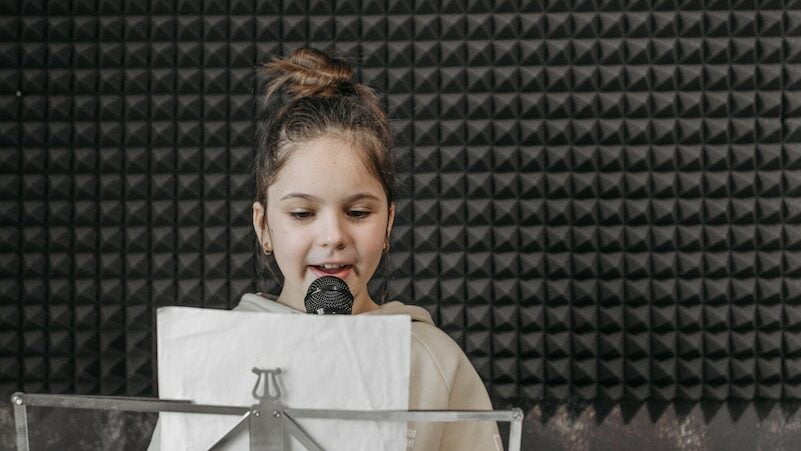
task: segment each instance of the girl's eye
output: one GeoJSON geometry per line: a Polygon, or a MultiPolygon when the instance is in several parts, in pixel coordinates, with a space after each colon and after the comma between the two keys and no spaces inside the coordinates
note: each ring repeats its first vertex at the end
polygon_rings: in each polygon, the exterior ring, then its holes
{"type": "Polygon", "coordinates": [[[357,219],[363,219],[370,215],[372,213],[368,211],[352,210],[349,213],[352,218],[357,219]]]}
{"type": "Polygon", "coordinates": [[[290,216],[297,220],[301,220],[309,218],[313,214],[310,212],[303,211],[299,212],[289,212],[290,216]]]}

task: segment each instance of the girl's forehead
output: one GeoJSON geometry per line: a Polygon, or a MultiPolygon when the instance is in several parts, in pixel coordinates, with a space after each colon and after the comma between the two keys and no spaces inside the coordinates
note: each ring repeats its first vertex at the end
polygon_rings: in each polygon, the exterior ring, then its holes
{"type": "Polygon", "coordinates": [[[292,144],[286,162],[280,170],[275,181],[268,189],[269,197],[277,200],[289,193],[309,194],[319,198],[330,198],[347,197],[356,192],[367,192],[383,198],[383,189],[380,182],[365,165],[365,159],[359,154],[362,150],[344,140],[330,137],[321,137],[308,142],[292,144]]]}
{"type": "Polygon", "coordinates": [[[358,158],[361,151],[362,150],[355,145],[341,138],[329,136],[323,136],[309,141],[296,143],[291,144],[285,167],[292,166],[301,166],[301,167],[318,166],[324,168],[331,165],[343,167],[348,166],[362,166],[349,169],[360,170],[363,165],[362,158],[358,158]]]}

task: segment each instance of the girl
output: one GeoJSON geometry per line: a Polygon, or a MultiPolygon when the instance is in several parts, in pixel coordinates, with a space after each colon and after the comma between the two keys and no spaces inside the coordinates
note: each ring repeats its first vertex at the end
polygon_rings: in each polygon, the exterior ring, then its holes
{"type": "MultiPolygon", "coordinates": [[[[396,186],[391,151],[391,131],[387,116],[371,89],[354,81],[352,68],[344,61],[312,49],[299,49],[285,59],[275,59],[258,73],[266,88],[260,100],[264,112],[257,122],[256,199],[253,205],[253,226],[269,266],[277,264],[283,283],[278,297],[246,295],[236,309],[256,311],[305,311],[303,300],[309,284],[322,275],[332,275],[345,280],[354,296],[353,314],[406,314],[413,320],[409,409],[492,409],[485,387],[467,358],[455,342],[435,326],[426,310],[396,301],[378,304],[370,296],[367,286],[389,244],[395,212],[396,186]]],[[[494,422],[408,424],[409,448],[417,450],[500,450],[500,438],[494,422]]]]}
{"type": "MultiPolygon", "coordinates": [[[[257,153],[255,162],[256,192],[252,208],[253,225],[260,245],[261,262],[282,284],[280,295],[245,294],[235,310],[266,312],[305,312],[304,298],[311,281],[326,274],[345,280],[354,298],[352,314],[401,314],[411,316],[412,330],[409,410],[488,410],[492,407],[483,383],[462,350],[450,337],[436,327],[426,309],[395,301],[379,304],[370,297],[367,286],[389,244],[395,212],[396,184],[391,152],[391,131],[387,117],[372,90],[354,80],[352,68],[345,62],[313,49],[298,49],[285,59],[276,59],[261,68],[258,75],[264,89],[258,98],[261,109],[257,122],[257,153]]],[[[415,423],[408,423],[408,450],[502,450],[496,422],[415,423]]]]}

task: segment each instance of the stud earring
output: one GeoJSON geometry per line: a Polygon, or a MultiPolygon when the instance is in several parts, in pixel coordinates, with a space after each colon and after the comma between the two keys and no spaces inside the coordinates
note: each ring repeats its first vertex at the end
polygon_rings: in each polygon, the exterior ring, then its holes
{"type": "Polygon", "coordinates": [[[266,247],[263,250],[265,255],[268,256],[272,255],[272,250],[266,247]]]}

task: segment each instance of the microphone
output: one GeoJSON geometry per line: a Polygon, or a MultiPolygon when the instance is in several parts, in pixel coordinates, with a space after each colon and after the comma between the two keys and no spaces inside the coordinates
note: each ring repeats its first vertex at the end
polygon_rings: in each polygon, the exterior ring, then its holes
{"type": "Polygon", "coordinates": [[[350,315],[352,311],[353,301],[353,297],[347,285],[342,279],[332,276],[323,276],[314,280],[310,285],[307,291],[304,301],[307,313],[320,314],[341,314],[350,315]]]}

